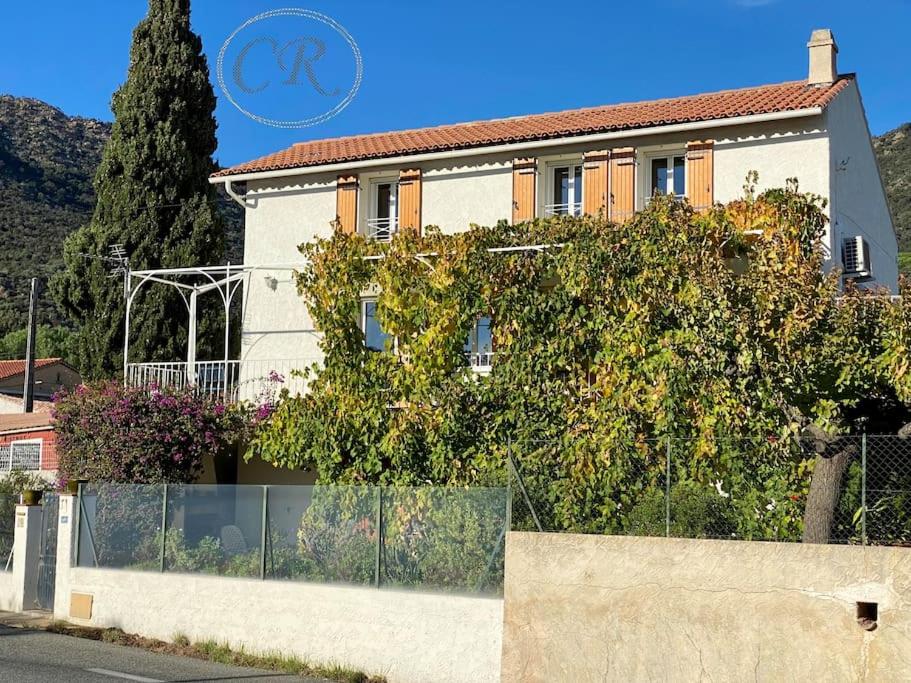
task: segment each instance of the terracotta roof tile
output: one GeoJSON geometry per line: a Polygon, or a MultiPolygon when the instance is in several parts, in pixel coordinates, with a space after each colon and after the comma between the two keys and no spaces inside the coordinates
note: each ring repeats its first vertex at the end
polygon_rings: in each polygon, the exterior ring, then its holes
{"type": "Polygon", "coordinates": [[[54,418],[50,412],[35,412],[31,413],[0,414],[0,433],[5,433],[25,430],[46,428],[52,426],[54,422],[54,418]]]}
{"type": "Polygon", "coordinates": [[[320,165],[443,151],[476,148],[490,145],[551,139],[664,125],[797,110],[826,106],[854,78],[849,73],[828,86],[809,86],[804,80],[667,99],[610,105],[551,113],[440,126],[436,127],[306,141],[276,153],[217,172],[213,177],[320,165]]]}
{"type": "MultiPolygon", "coordinates": [[[[15,376],[20,374],[24,374],[25,370],[25,360],[0,360],[0,379],[4,379],[15,376]]],[[[36,359],[35,364],[35,368],[37,369],[63,362],[61,358],[47,358],[45,359],[36,359]]]]}

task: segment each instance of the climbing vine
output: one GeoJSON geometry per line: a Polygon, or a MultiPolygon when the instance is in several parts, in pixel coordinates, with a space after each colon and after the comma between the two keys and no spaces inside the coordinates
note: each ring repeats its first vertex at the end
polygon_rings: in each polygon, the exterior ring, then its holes
{"type": "Polygon", "coordinates": [[[849,287],[842,297],[838,272],[825,272],[820,240],[826,227],[823,199],[799,192],[796,183],[756,195],[748,183],[744,198],[699,214],[683,202],[659,196],[631,220],[617,226],[598,216],[545,218],[518,225],[476,226],[453,236],[428,227],[421,236],[403,232],[384,245],[341,233],[300,247],[310,265],[297,275],[297,286],[322,337],[325,364],[312,374],[307,396],[285,398],[255,433],[250,452],[283,467],[315,466],[321,482],[394,484],[495,485],[506,483],[509,450],[546,524],[555,528],[594,531],[629,531],[643,513],[634,509],[664,487],[667,441],[673,444],[672,476],[675,484],[709,487],[730,502],[732,527],[738,535],[799,536],[814,460],[791,444],[810,426],[825,435],[858,430],[877,410],[870,397],[911,404],[908,343],[911,326],[910,308],[849,287]],[[463,344],[481,316],[490,317],[496,354],[489,375],[480,376],[466,367],[463,344]],[[367,350],[359,323],[362,296],[376,295],[376,318],[389,337],[383,352],[367,350]]]}

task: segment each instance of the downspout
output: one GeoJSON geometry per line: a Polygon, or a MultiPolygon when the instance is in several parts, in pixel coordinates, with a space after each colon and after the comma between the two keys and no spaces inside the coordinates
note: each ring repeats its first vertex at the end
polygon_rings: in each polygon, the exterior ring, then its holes
{"type": "Polygon", "coordinates": [[[223,184],[225,191],[236,203],[245,208],[250,208],[246,201],[245,195],[238,194],[233,188],[233,182],[230,180],[226,180],[223,184]]]}

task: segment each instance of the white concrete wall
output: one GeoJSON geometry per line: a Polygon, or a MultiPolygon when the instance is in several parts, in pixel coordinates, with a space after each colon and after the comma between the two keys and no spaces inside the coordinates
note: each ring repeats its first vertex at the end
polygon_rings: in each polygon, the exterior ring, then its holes
{"type": "Polygon", "coordinates": [[[70,568],[66,593],[58,593],[55,617],[67,618],[70,591],[93,595],[93,613],[90,621],[69,620],[101,627],[117,627],[129,632],[170,641],[178,633],[197,641],[212,639],[249,652],[293,654],[315,663],[334,664],[386,676],[391,683],[459,682],[478,683],[499,679],[502,624],[502,600],[282,581],[264,581],[196,575],[166,574],[98,569],[70,568]]]}
{"type": "Polygon", "coordinates": [[[0,610],[5,611],[16,611],[19,606],[19,601],[17,597],[19,593],[16,588],[16,584],[12,571],[0,571],[0,610]]]}
{"type": "Polygon", "coordinates": [[[869,245],[872,268],[872,280],[862,285],[866,287],[884,286],[897,292],[898,269],[897,262],[897,240],[876,159],[863,106],[857,84],[853,80],[826,109],[826,118],[829,131],[831,166],[831,212],[836,253],[836,261],[840,262],[841,238],[860,234],[864,236],[869,245]]]}

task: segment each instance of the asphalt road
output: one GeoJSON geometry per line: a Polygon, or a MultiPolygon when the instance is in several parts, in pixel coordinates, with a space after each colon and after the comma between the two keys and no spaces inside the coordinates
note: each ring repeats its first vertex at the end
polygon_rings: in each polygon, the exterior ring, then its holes
{"type": "Polygon", "coordinates": [[[207,681],[247,681],[251,683],[282,682],[326,683],[323,679],[304,678],[261,670],[226,666],[193,659],[148,652],[141,649],[39,631],[0,626],[0,682],[33,683],[116,683],[126,681],[153,683],[163,681],[200,682],[207,681]]]}

